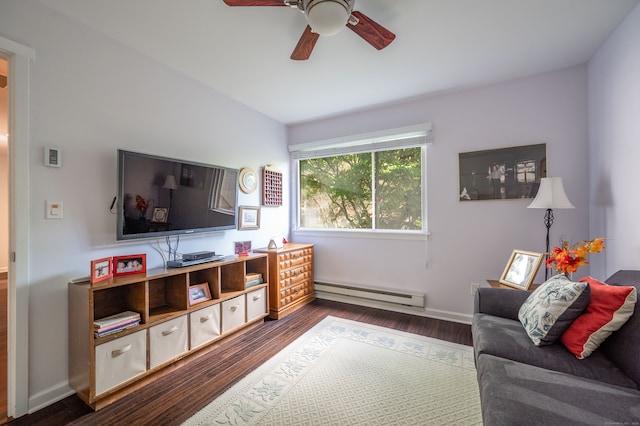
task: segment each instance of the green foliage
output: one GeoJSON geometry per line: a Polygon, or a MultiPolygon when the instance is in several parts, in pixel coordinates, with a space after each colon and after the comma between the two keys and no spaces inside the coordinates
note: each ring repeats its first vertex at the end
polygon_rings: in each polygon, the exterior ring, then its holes
{"type": "Polygon", "coordinates": [[[409,148],[405,149],[300,160],[300,202],[301,226],[311,228],[354,229],[374,229],[373,219],[375,206],[375,229],[412,230],[420,230],[422,226],[421,155],[421,148],[409,148]]]}

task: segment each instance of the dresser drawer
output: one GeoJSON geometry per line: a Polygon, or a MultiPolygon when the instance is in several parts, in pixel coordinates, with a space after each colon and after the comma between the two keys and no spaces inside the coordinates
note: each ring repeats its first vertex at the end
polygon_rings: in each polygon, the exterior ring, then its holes
{"type": "Polygon", "coordinates": [[[142,330],[131,334],[108,342],[95,347],[95,388],[96,396],[125,382],[145,372],[146,368],[146,331],[142,330]]]}
{"type": "Polygon", "coordinates": [[[246,322],[245,311],[246,304],[245,303],[245,294],[222,302],[222,332],[223,334],[232,330],[242,325],[246,322]]]}
{"type": "Polygon", "coordinates": [[[220,311],[220,304],[216,304],[190,313],[190,347],[193,349],[214,339],[220,336],[221,332],[220,311]]]}
{"type": "Polygon", "coordinates": [[[262,316],[267,313],[267,309],[266,286],[257,290],[250,292],[246,294],[247,312],[247,322],[262,316]]]}
{"type": "Polygon", "coordinates": [[[188,350],[187,339],[188,334],[187,327],[187,317],[184,315],[149,328],[149,350],[150,368],[156,367],[184,353],[188,350]]]}
{"type": "Polygon", "coordinates": [[[313,293],[311,281],[307,280],[294,286],[282,289],[280,292],[280,303],[281,307],[288,305],[312,293],[313,293]]]}

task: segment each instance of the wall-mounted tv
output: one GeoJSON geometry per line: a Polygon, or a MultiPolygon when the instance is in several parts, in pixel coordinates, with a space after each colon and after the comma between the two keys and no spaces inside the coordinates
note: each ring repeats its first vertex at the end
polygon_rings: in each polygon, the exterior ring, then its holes
{"type": "Polygon", "coordinates": [[[118,179],[117,240],[125,240],[236,229],[238,170],[229,168],[168,158],[122,150],[118,150],[118,179]]]}

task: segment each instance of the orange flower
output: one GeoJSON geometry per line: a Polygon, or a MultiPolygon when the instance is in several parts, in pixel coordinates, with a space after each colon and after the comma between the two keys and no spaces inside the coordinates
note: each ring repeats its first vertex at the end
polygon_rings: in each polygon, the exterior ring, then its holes
{"type": "Polygon", "coordinates": [[[546,262],[546,268],[553,268],[557,271],[564,274],[572,273],[577,271],[579,267],[589,264],[590,263],[586,260],[588,255],[600,252],[605,248],[604,243],[604,238],[597,238],[593,240],[585,240],[571,245],[566,241],[561,241],[560,246],[553,248],[546,262]]]}

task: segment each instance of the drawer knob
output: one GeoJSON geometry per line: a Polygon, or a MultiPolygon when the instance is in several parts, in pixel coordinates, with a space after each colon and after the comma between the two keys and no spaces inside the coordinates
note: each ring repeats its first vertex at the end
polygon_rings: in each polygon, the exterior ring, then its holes
{"type": "Polygon", "coordinates": [[[203,323],[213,318],[213,314],[209,314],[209,315],[200,318],[200,322],[203,323]]]}
{"type": "Polygon", "coordinates": [[[178,328],[177,326],[173,326],[173,327],[169,329],[162,332],[162,335],[165,336],[169,335],[173,333],[178,330],[178,328]]]}
{"type": "Polygon", "coordinates": [[[124,347],[116,350],[113,350],[111,354],[112,358],[114,358],[123,354],[131,350],[132,346],[133,345],[129,344],[124,347]]]}
{"type": "Polygon", "coordinates": [[[234,312],[240,307],[239,303],[238,305],[234,305],[229,308],[230,310],[230,311],[234,312]]]}
{"type": "Polygon", "coordinates": [[[261,295],[254,295],[253,297],[253,301],[257,301],[257,300],[261,299],[261,295]]]}

